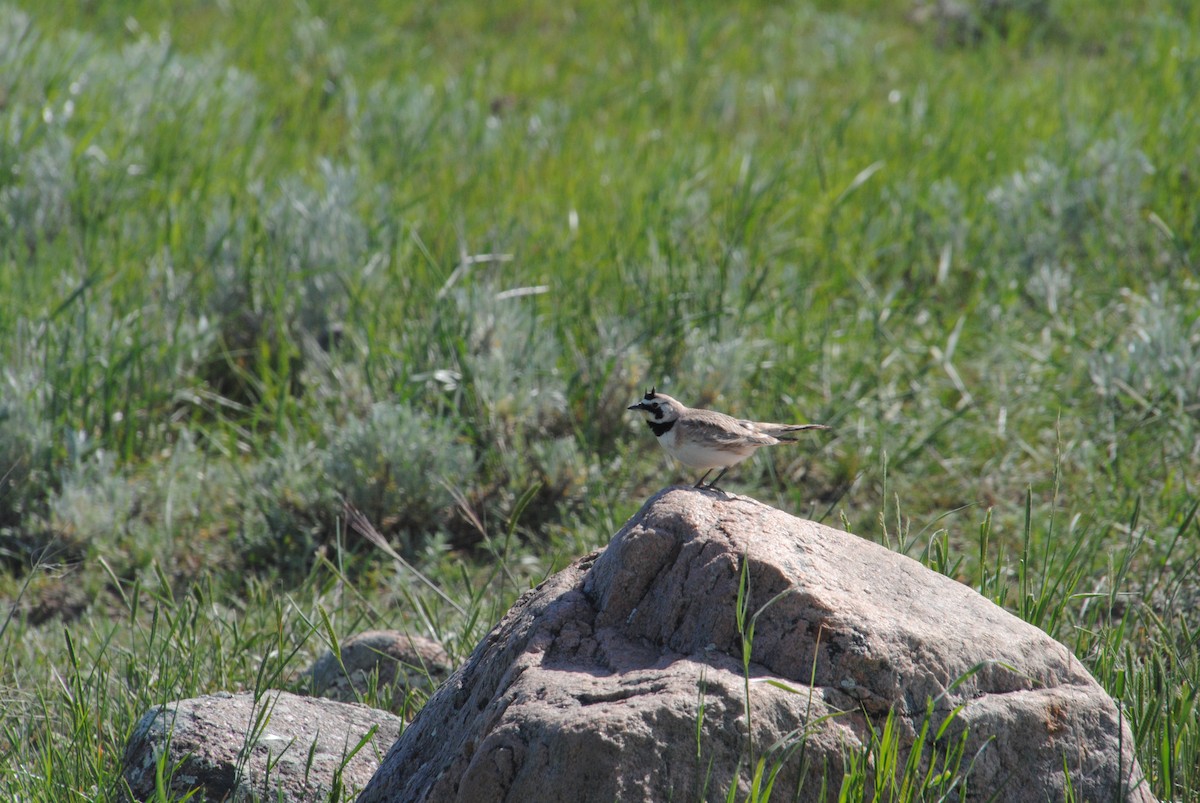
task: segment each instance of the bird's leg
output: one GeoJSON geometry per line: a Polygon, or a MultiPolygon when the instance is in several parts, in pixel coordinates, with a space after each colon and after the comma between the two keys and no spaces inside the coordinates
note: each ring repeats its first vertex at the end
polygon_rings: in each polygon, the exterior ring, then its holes
{"type": "Polygon", "coordinates": [[[716,489],[716,483],[721,479],[728,469],[730,467],[726,466],[721,471],[706,487],[710,490],[716,489]]]}
{"type": "Polygon", "coordinates": [[[697,482],[693,487],[698,489],[703,487],[704,479],[711,473],[713,469],[709,469],[697,482]]]}

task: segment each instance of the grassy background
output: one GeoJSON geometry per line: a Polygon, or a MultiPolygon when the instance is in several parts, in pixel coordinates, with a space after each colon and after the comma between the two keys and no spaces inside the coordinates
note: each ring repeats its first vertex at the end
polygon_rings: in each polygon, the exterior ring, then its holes
{"type": "MultiPolygon", "coordinates": [[[[120,752],[135,719],[150,705],[197,693],[289,683],[332,638],[383,625],[438,636],[460,660],[524,587],[607,540],[650,492],[686,477],[624,410],[650,383],[689,402],[765,419],[825,422],[835,431],[740,466],[729,487],[892,545],[964,581],[1068,644],[1129,713],[1149,782],[1161,798],[1195,800],[1200,792],[1200,736],[1196,725],[1200,471],[1200,316],[1195,99],[1200,88],[1200,6],[1182,0],[1021,2],[962,37],[952,23],[918,20],[903,0],[664,4],[292,3],[63,0],[0,5],[0,593],[8,602],[0,632],[0,791],[20,800],[105,799],[119,784],[120,752]],[[465,614],[343,530],[338,495],[349,497],[465,614]]],[[[412,709],[420,700],[367,700],[412,709]]]]}

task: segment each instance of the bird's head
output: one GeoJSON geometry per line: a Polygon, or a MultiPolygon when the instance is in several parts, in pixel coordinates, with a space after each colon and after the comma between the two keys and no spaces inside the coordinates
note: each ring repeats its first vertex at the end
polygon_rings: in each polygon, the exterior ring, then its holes
{"type": "Polygon", "coordinates": [[[658,393],[655,388],[651,388],[637,404],[629,406],[627,409],[641,412],[647,421],[655,423],[666,423],[678,419],[685,408],[680,402],[665,394],[658,393]]]}

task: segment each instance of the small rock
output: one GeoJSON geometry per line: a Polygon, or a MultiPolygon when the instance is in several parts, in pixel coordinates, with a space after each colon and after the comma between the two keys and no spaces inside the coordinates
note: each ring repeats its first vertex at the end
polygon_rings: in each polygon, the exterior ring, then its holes
{"type": "Polygon", "coordinates": [[[378,756],[401,733],[402,721],[391,714],[364,706],[311,698],[272,689],[255,701],[253,693],[218,693],[155,706],[140,719],[125,749],[123,773],[136,801],[155,798],[156,766],[162,757],[172,800],[199,789],[198,799],[243,801],[264,800],[297,803],[341,797],[361,789],[379,766],[378,756]],[[349,756],[373,728],[375,733],[361,749],[349,756]]]}
{"type": "Polygon", "coordinates": [[[1004,39],[1019,18],[1025,26],[1043,26],[1051,23],[1050,0],[915,0],[910,12],[910,19],[919,26],[931,26],[936,30],[938,41],[942,45],[953,44],[961,46],[978,44],[989,30],[1004,39]]]}
{"type": "Polygon", "coordinates": [[[356,634],[340,643],[341,664],[330,650],[315,662],[307,672],[316,695],[346,702],[356,701],[368,691],[371,674],[377,673],[379,689],[392,684],[401,692],[395,699],[403,700],[405,690],[422,690],[429,694],[450,674],[451,666],[448,655],[440,644],[428,638],[391,630],[373,630],[356,634]]]}

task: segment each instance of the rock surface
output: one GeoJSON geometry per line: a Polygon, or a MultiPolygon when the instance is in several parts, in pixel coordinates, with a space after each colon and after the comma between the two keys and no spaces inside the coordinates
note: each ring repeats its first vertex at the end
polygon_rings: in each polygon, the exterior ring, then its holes
{"type": "Polygon", "coordinates": [[[391,630],[371,630],[351,636],[340,643],[340,661],[329,651],[315,662],[307,674],[315,694],[344,702],[354,702],[368,691],[372,674],[376,675],[378,686],[395,685],[401,693],[396,697],[402,703],[406,689],[421,690],[428,694],[450,674],[451,663],[443,647],[432,639],[391,630]]]}
{"type": "Polygon", "coordinates": [[[946,744],[967,729],[964,769],[974,760],[965,796],[1010,801],[1063,800],[1067,768],[1076,800],[1153,800],[1132,756],[1130,732],[1113,703],[1068,649],[960,584],[869,541],[783,513],[749,499],[689,489],[668,489],[649,501],[602,552],[585,557],[524,595],[403,732],[359,801],[722,800],[732,784],[743,800],[749,790],[747,764],[768,749],[767,768],[780,764],[775,797],[807,801],[835,799],[843,777],[843,755],[858,756],[891,710],[906,753],[932,700],[934,730],[961,704],[946,744]],[[748,564],[750,614],[757,614],[749,669],[753,749],[747,737],[740,637],[736,613],[742,556],[748,564]]]}
{"type": "Polygon", "coordinates": [[[195,789],[201,790],[196,800],[239,801],[260,800],[302,802],[327,799],[332,792],[361,790],[379,765],[379,757],[401,732],[402,720],[390,714],[363,706],[298,696],[283,691],[269,691],[255,703],[252,693],[206,695],[154,707],[140,719],[127,745],[124,758],[124,776],[137,801],[155,798],[156,763],[163,750],[167,752],[165,768],[170,777],[170,799],[176,799],[195,789]],[[372,728],[377,729],[368,743],[347,759],[372,728]]]}

